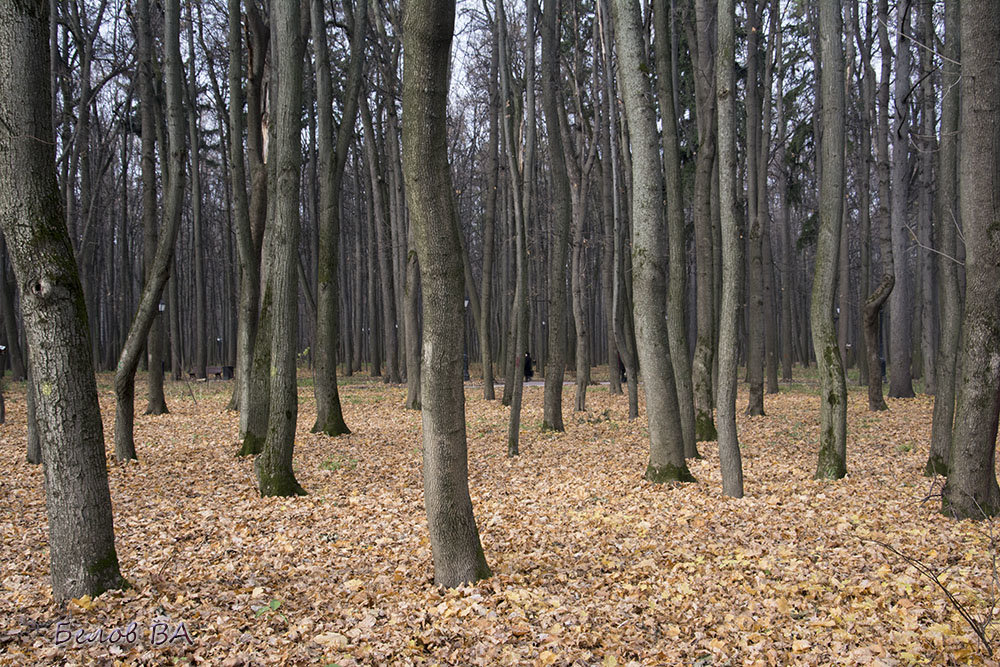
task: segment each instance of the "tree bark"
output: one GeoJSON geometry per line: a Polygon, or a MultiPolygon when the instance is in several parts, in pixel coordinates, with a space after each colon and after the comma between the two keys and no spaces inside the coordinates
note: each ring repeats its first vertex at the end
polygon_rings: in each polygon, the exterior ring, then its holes
{"type": "Polygon", "coordinates": [[[843,367],[832,317],[835,294],[834,288],[837,269],[844,196],[845,105],[844,62],[842,41],[843,25],[840,3],[833,0],[819,0],[821,64],[822,120],[823,134],[820,149],[822,172],[820,184],[819,221],[813,282],[811,311],[812,335],[821,384],[820,431],[820,447],[816,475],[817,479],[838,479],[846,476],[846,428],[847,394],[843,367]]]}
{"type": "Polygon", "coordinates": [[[424,299],[424,327],[422,373],[422,399],[424,495],[433,555],[435,584],[452,587],[486,578],[491,574],[482,549],[469,492],[462,359],[462,329],[454,324],[462,320],[464,283],[458,224],[452,202],[452,187],[446,144],[446,112],[449,58],[455,14],[454,0],[409,0],[404,7],[403,148],[405,191],[414,228],[424,299]]]}
{"type": "Polygon", "coordinates": [[[665,182],[665,206],[669,250],[668,333],[679,407],[682,433],[686,458],[699,458],[695,435],[695,417],[691,366],[685,320],[686,270],[686,252],[687,242],[685,228],[683,190],[681,183],[681,168],[676,116],[674,104],[672,44],[667,2],[659,2],[654,7],[656,68],[657,72],[657,90],[662,120],[663,159],[665,182]]]}
{"type": "Polygon", "coordinates": [[[960,53],[959,31],[960,27],[960,1],[946,0],[944,21],[945,29],[942,89],[941,139],[938,157],[936,224],[937,234],[940,318],[940,335],[937,350],[936,372],[937,376],[930,450],[924,474],[948,474],[948,465],[954,421],[957,353],[961,332],[962,309],[957,260],[957,232],[959,221],[957,170],[959,117],[960,53]]]}
{"type": "Polygon", "coordinates": [[[996,445],[1000,407],[1000,263],[1000,151],[1000,60],[1000,0],[986,0],[977,3],[963,2],[960,7],[961,45],[961,155],[959,165],[959,203],[966,246],[966,299],[960,346],[962,376],[956,408],[948,478],[943,491],[942,512],[960,518],[983,519],[1000,513],[1000,494],[995,471],[996,445]]]}
{"type": "Polygon", "coordinates": [[[277,80],[273,110],[275,182],[274,214],[266,250],[268,289],[272,299],[269,409],[266,439],[254,466],[261,496],[285,496],[306,494],[293,474],[292,463],[298,406],[296,367],[296,347],[298,323],[298,291],[299,193],[301,174],[301,121],[302,79],[304,48],[301,32],[299,4],[295,2],[275,3],[272,9],[272,52],[277,80]]]}
{"type": "MultiPolygon", "coordinates": [[[[739,498],[744,494],[742,464],[736,424],[736,395],[739,357],[737,322],[743,287],[744,259],[740,250],[740,232],[736,207],[737,168],[735,96],[735,8],[733,0],[718,0],[718,41],[716,81],[718,120],[718,140],[720,211],[722,242],[722,303],[720,312],[718,357],[719,371],[717,406],[719,453],[724,495],[739,498]]],[[[759,118],[753,108],[756,104],[748,91],[748,116],[757,126],[748,125],[748,132],[759,132],[759,118]]],[[[754,31],[754,12],[748,6],[749,30],[754,31]]],[[[762,413],[763,380],[761,376],[759,390],[762,413]]],[[[748,159],[755,153],[756,147],[748,147],[748,159]]],[[[758,370],[762,376],[762,358],[758,357],[761,366],[758,370]]],[[[754,48],[750,46],[750,58],[754,57],[754,48]]],[[[750,198],[757,196],[751,187],[750,198]]],[[[754,5],[757,0],[747,0],[754,5]]]]}
{"type": "Polygon", "coordinates": [[[192,219],[195,304],[194,361],[195,378],[204,379],[208,362],[207,299],[204,271],[204,236],[201,194],[200,151],[197,72],[194,55],[194,23],[192,16],[191,3],[186,3],[187,17],[189,23],[188,38],[188,56],[189,78],[187,85],[188,93],[188,129],[190,150],[191,198],[191,213],[192,219]]]}
{"type": "Polygon", "coordinates": [[[49,1],[4,1],[0,2],[0,129],[0,223],[9,243],[11,256],[21,293],[21,302],[33,379],[36,416],[39,420],[49,532],[50,562],[53,598],[59,604],[83,595],[95,595],[125,585],[116,555],[103,432],[88,331],[87,312],[56,179],[49,76],[49,1]]]}
{"type": "MultiPolygon", "coordinates": [[[[3,317],[7,348],[6,354],[10,362],[13,380],[18,381],[26,378],[26,370],[18,333],[15,311],[15,305],[14,286],[8,279],[7,265],[9,257],[6,245],[6,238],[0,233],[0,313],[3,317]]],[[[0,366],[0,374],[4,371],[0,366]]]]}
{"type": "Polygon", "coordinates": [[[663,185],[649,64],[644,54],[639,6],[636,0],[614,0],[612,4],[621,83],[630,132],[633,189],[632,218],[634,234],[632,251],[633,265],[634,312],[637,348],[644,381],[650,442],[650,455],[645,476],[650,482],[695,481],[685,462],[685,451],[669,344],[666,317],[666,268],[663,264],[666,253],[666,230],[661,216],[663,185]]]}
{"type": "MultiPolygon", "coordinates": [[[[168,0],[165,4],[164,35],[164,85],[166,97],[169,143],[169,154],[164,215],[165,225],[158,238],[154,255],[136,313],[118,361],[115,376],[116,410],[115,433],[115,453],[119,460],[136,459],[133,430],[134,416],[134,381],[143,343],[147,339],[157,313],[162,292],[167,280],[181,218],[184,190],[186,141],[184,123],[183,96],[179,39],[179,4],[177,0],[168,0]]],[[[150,375],[154,372],[151,355],[150,375]]],[[[162,381],[162,365],[160,371],[162,381]]]]}
{"type": "MultiPolygon", "coordinates": [[[[758,162],[763,157],[761,151],[761,127],[762,105],[758,80],[759,73],[761,24],[758,8],[758,0],[746,0],[748,41],[746,99],[747,164],[746,168],[748,209],[747,252],[749,260],[749,273],[747,283],[747,371],[749,390],[749,400],[746,412],[751,416],[764,416],[764,351],[763,236],[762,214],[758,211],[761,201],[758,190],[766,188],[766,177],[761,183],[758,162]]],[[[730,80],[728,73],[717,74],[718,93],[736,94],[733,88],[722,85],[730,80]]],[[[726,207],[726,195],[720,182],[720,208],[726,207]]],[[[722,152],[721,123],[723,117],[720,111],[720,161],[722,152]]],[[[732,215],[734,211],[721,210],[723,216],[732,215]]],[[[719,9],[719,21],[728,20],[719,9]]],[[[734,283],[733,287],[743,290],[743,285],[734,283]]],[[[717,69],[722,70],[720,57],[717,61],[717,69]]],[[[728,166],[720,165],[720,175],[728,166]]],[[[718,104],[730,104],[721,98],[718,104]]],[[[722,345],[720,331],[720,356],[722,345]]],[[[723,301],[729,296],[723,293],[723,301]]],[[[732,157],[734,167],[736,158],[732,157]]]]}
{"type": "Polygon", "coordinates": [[[558,90],[561,83],[559,59],[560,44],[558,29],[558,0],[544,0],[542,19],[542,100],[549,143],[551,178],[551,204],[552,214],[549,263],[548,306],[547,320],[548,328],[548,352],[546,357],[543,420],[543,430],[564,431],[562,412],[562,395],[566,361],[566,264],[571,211],[570,200],[570,188],[559,118],[558,90]]]}

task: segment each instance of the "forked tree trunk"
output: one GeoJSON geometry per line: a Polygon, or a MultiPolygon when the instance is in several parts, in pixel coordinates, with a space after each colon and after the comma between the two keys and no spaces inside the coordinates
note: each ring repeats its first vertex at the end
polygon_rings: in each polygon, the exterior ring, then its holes
{"type": "Polygon", "coordinates": [[[844,60],[842,41],[843,24],[840,3],[833,0],[819,0],[822,112],[822,138],[819,155],[823,165],[820,186],[819,218],[811,309],[812,336],[820,377],[820,447],[816,475],[819,479],[838,479],[846,476],[846,428],[847,394],[843,367],[832,317],[835,296],[834,287],[837,268],[843,210],[844,190],[845,105],[844,60]]]}
{"type": "Polygon", "coordinates": [[[619,57],[619,70],[630,134],[633,185],[632,218],[634,233],[632,252],[633,266],[634,311],[637,347],[644,381],[650,442],[650,456],[645,475],[650,482],[694,481],[686,463],[666,319],[666,268],[664,264],[666,233],[662,218],[662,177],[657,135],[649,64],[644,54],[639,6],[636,0],[614,0],[612,4],[615,27],[615,41],[619,57]]]}
{"type": "Polygon", "coordinates": [[[0,136],[0,221],[10,246],[11,256],[21,293],[22,312],[33,378],[35,407],[41,433],[53,599],[59,604],[84,595],[92,596],[123,586],[115,546],[103,431],[88,333],[87,312],[56,180],[48,63],[49,0],[21,1],[4,0],[0,2],[0,115],[5,121],[0,136]]]}
{"type": "Polygon", "coordinates": [[[454,325],[463,320],[464,281],[458,225],[452,203],[452,186],[445,140],[449,58],[455,13],[454,0],[409,0],[404,6],[403,26],[404,52],[403,95],[403,164],[406,195],[414,228],[424,299],[424,326],[422,372],[423,471],[424,491],[436,584],[452,587],[486,578],[491,574],[483,552],[469,494],[462,356],[462,328],[454,325]]]}
{"type": "Polygon", "coordinates": [[[983,519],[1000,513],[1000,494],[995,471],[996,445],[1000,407],[1000,267],[996,259],[1000,256],[1000,71],[1000,0],[985,0],[977,3],[963,2],[960,9],[961,41],[961,153],[958,176],[961,217],[966,244],[966,299],[960,346],[962,376],[955,416],[948,478],[943,491],[942,512],[960,518],[983,519]]]}
{"type": "Polygon", "coordinates": [[[654,10],[656,69],[659,74],[657,78],[657,90],[663,125],[663,157],[665,181],[665,213],[667,218],[669,254],[668,331],[686,458],[699,458],[695,434],[695,418],[691,366],[685,320],[686,270],[686,245],[683,192],[681,184],[681,168],[676,116],[674,104],[672,44],[667,2],[656,3],[654,10]]]}
{"type": "MultiPolygon", "coordinates": [[[[180,224],[184,193],[186,139],[184,124],[183,95],[179,38],[179,4],[177,0],[165,2],[164,37],[164,85],[166,97],[169,143],[168,175],[164,209],[164,224],[156,244],[156,249],[140,299],[139,305],[118,361],[115,376],[116,409],[115,432],[115,453],[119,460],[136,459],[133,428],[134,420],[134,381],[141,351],[156,317],[161,296],[168,277],[177,234],[180,224]]],[[[153,375],[155,369],[151,367],[149,374],[153,375]]]]}

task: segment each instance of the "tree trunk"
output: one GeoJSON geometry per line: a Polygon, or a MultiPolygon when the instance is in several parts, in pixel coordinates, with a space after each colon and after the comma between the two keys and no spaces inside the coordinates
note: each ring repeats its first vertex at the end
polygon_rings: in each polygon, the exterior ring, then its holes
{"type": "Polygon", "coordinates": [[[342,414],[337,381],[337,361],[340,327],[339,307],[340,299],[339,273],[340,199],[349,146],[352,139],[360,92],[364,38],[367,27],[367,2],[360,2],[352,25],[351,54],[347,77],[344,114],[339,127],[333,128],[333,91],[326,31],[325,4],[322,0],[311,0],[311,28],[316,67],[317,126],[318,133],[319,205],[316,222],[318,226],[317,319],[315,350],[315,388],[317,419],[311,430],[333,436],[350,433],[342,414]]]}
{"type": "MultiPolygon", "coordinates": [[[[175,0],[165,2],[164,38],[165,50],[164,73],[169,139],[169,155],[164,213],[165,227],[161,230],[137,310],[117,364],[115,376],[116,408],[115,439],[115,453],[119,460],[136,459],[133,434],[134,411],[134,379],[144,340],[148,340],[150,330],[153,326],[164,285],[167,280],[181,218],[184,190],[185,141],[182,80],[179,41],[179,3],[175,0]]],[[[162,365],[158,364],[154,370],[151,353],[150,384],[155,382],[154,372],[158,369],[160,376],[160,390],[162,394],[162,365]]],[[[150,407],[155,407],[151,399],[150,407]]]]}
{"type": "Polygon", "coordinates": [[[714,441],[717,437],[713,413],[712,388],[713,352],[715,344],[713,270],[712,214],[711,209],[713,174],[715,158],[715,105],[714,82],[715,60],[712,40],[716,15],[714,0],[694,0],[695,27],[689,41],[697,46],[693,52],[698,138],[698,147],[696,156],[693,212],[696,255],[696,289],[697,335],[692,370],[696,441],[714,441]]]}
{"type": "Polygon", "coordinates": [[[695,418],[691,366],[685,320],[686,268],[686,240],[680,156],[674,101],[673,76],[673,49],[667,5],[661,1],[654,8],[656,69],[659,74],[657,78],[657,90],[663,125],[663,158],[665,181],[665,210],[667,221],[669,254],[668,331],[686,458],[699,458],[695,435],[695,418]]]}
{"type": "Polygon", "coordinates": [[[191,209],[193,232],[193,252],[195,297],[194,368],[195,378],[205,379],[208,357],[207,308],[204,269],[204,238],[201,194],[200,151],[197,72],[194,55],[194,22],[192,18],[191,7],[193,3],[186,3],[189,26],[188,37],[188,52],[189,79],[187,84],[188,94],[188,129],[190,149],[191,198],[191,209]]]}
{"type": "Polygon", "coordinates": [[[913,292],[907,259],[909,182],[910,176],[909,149],[910,135],[908,98],[911,92],[910,73],[910,0],[903,0],[898,9],[899,19],[897,35],[894,107],[895,119],[892,136],[892,153],[891,178],[892,190],[890,222],[893,255],[895,259],[895,286],[890,296],[890,397],[905,398],[914,396],[911,373],[912,349],[912,322],[913,292]]]}
{"type": "MultiPolygon", "coordinates": [[[[937,325],[934,304],[934,265],[936,258],[932,251],[932,221],[934,201],[934,184],[933,163],[938,147],[935,138],[935,106],[933,80],[934,66],[932,54],[922,47],[919,51],[921,71],[920,88],[921,122],[919,216],[918,226],[919,244],[919,278],[921,290],[920,309],[921,314],[920,331],[921,370],[924,381],[924,394],[936,394],[936,370],[935,345],[937,325]]],[[[922,2],[919,9],[923,44],[931,43],[935,38],[933,27],[933,2],[922,2]]]]}
{"type": "Polygon", "coordinates": [[[38,430],[37,413],[35,403],[35,394],[30,365],[27,370],[26,387],[27,438],[27,445],[26,458],[29,463],[34,464],[42,464],[42,456],[41,441],[38,430]]]}
{"type": "Polygon", "coordinates": [[[959,219],[957,172],[959,114],[960,56],[959,29],[960,17],[958,0],[947,0],[945,6],[945,31],[942,94],[941,135],[937,181],[938,185],[936,215],[938,262],[940,317],[941,328],[937,351],[936,369],[937,375],[930,448],[925,474],[947,474],[954,420],[957,352],[961,333],[961,298],[958,274],[956,239],[959,219]]]}
{"type": "MultiPolygon", "coordinates": [[[[718,102],[718,139],[720,210],[722,241],[722,306],[720,311],[718,356],[719,374],[717,405],[719,453],[724,495],[739,498],[744,494],[742,464],[736,424],[736,395],[738,375],[738,339],[737,322],[743,287],[744,259],[740,250],[740,232],[736,207],[737,168],[735,94],[735,8],[733,0],[718,0],[718,42],[716,82],[716,94],[718,102]]],[[[753,94],[748,90],[748,133],[759,133],[759,110],[753,94]]],[[[759,34],[759,24],[755,29],[756,0],[748,0],[749,28],[759,34]]],[[[758,148],[752,145],[747,148],[748,159],[752,158],[758,148]]],[[[752,67],[748,72],[749,86],[755,87],[752,67]]],[[[760,408],[762,414],[763,380],[760,376],[760,408]]],[[[753,204],[756,193],[752,186],[748,191],[753,204]]],[[[754,58],[755,48],[750,45],[750,58],[754,58]]],[[[756,370],[761,375],[763,358],[758,357],[761,367],[756,370]]],[[[748,167],[748,175],[757,171],[748,167]]],[[[751,410],[755,406],[751,397],[751,410]]]]}
{"type": "Polygon", "coordinates": [[[545,370],[543,429],[563,431],[562,395],[566,361],[566,260],[571,211],[569,179],[565,162],[565,153],[559,122],[558,89],[561,83],[559,58],[560,44],[557,27],[559,23],[557,0],[544,0],[542,20],[542,99],[549,144],[551,179],[552,234],[550,239],[548,301],[548,348],[545,370]]]}
{"type": "MultiPolygon", "coordinates": [[[[758,162],[763,156],[761,150],[761,125],[762,105],[758,81],[761,24],[758,8],[758,0],[746,0],[747,10],[748,48],[746,98],[747,168],[748,230],[746,235],[749,262],[747,314],[748,325],[747,340],[747,372],[749,388],[749,400],[746,413],[751,416],[764,416],[764,351],[763,236],[762,214],[757,210],[761,201],[758,190],[766,188],[766,178],[761,183],[758,162]]],[[[735,94],[735,89],[729,86],[729,73],[717,73],[718,93],[735,94]]],[[[720,208],[725,208],[727,195],[720,184],[720,208]]],[[[730,19],[719,8],[720,31],[722,21],[730,19]]],[[[722,152],[721,123],[723,117],[720,111],[720,161],[722,152]]],[[[732,215],[735,210],[721,212],[723,216],[732,215]]],[[[722,70],[720,57],[717,61],[717,69],[722,70]]],[[[720,175],[728,166],[720,165],[720,175]]],[[[728,100],[720,99],[719,104],[728,104],[728,100]]],[[[744,285],[734,283],[741,291],[744,285]]],[[[732,158],[735,167],[735,152],[732,158]]],[[[736,341],[735,331],[732,343],[736,341]]],[[[724,300],[729,296],[723,293],[724,300]]]]}
{"type": "Polygon", "coordinates": [[[632,220],[634,233],[632,253],[633,265],[634,312],[637,348],[644,381],[650,442],[650,456],[645,476],[650,482],[695,481],[687,467],[666,322],[666,269],[664,265],[666,232],[661,215],[663,184],[651,84],[649,78],[650,66],[644,55],[640,12],[637,0],[616,0],[612,3],[615,26],[615,39],[619,56],[619,71],[630,132],[633,189],[632,220]]]}
{"type": "Polygon", "coordinates": [[[57,604],[85,595],[93,596],[125,585],[116,555],[102,425],[88,333],[87,311],[56,181],[49,73],[49,6],[47,0],[22,2],[0,1],[0,114],[6,127],[0,134],[0,216],[19,286],[40,436],[45,483],[52,594],[57,604]]]}
{"type": "Polygon", "coordinates": [[[843,25],[840,3],[833,0],[819,0],[821,64],[822,120],[823,134],[820,149],[822,172],[820,186],[819,219],[811,307],[812,338],[820,376],[820,448],[816,475],[817,479],[838,479],[846,476],[846,428],[847,394],[843,367],[832,317],[835,296],[834,287],[837,268],[844,199],[845,102],[844,61],[842,42],[843,25]]]}
{"type": "Polygon", "coordinates": [[[306,494],[295,478],[292,467],[293,448],[298,410],[296,366],[296,347],[298,323],[298,292],[299,192],[301,173],[301,115],[303,59],[304,51],[298,2],[275,3],[272,12],[272,53],[277,81],[272,118],[275,139],[273,157],[276,172],[274,212],[266,251],[268,286],[272,299],[269,410],[266,439],[254,465],[261,496],[285,496],[306,494]]]}
{"type": "Polygon", "coordinates": [[[482,275],[480,283],[480,305],[482,313],[483,325],[479,327],[479,339],[483,380],[483,392],[485,400],[495,400],[494,374],[492,350],[492,326],[486,323],[491,315],[492,301],[494,253],[494,238],[496,225],[499,141],[500,141],[498,115],[500,111],[500,97],[498,87],[500,49],[505,49],[507,44],[501,44],[496,23],[493,27],[493,35],[489,74],[488,93],[489,97],[488,114],[489,129],[485,173],[486,182],[485,203],[482,236],[482,275]]]}
{"type": "Polygon", "coordinates": [[[452,202],[452,186],[445,139],[448,69],[455,10],[454,0],[409,0],[404,7],[403,144],[405,191],[414,228],[424,299],[424,327],[422,373],[422,397],[424,496],[430,534],[435,584],[452,587],[486,578],[491,575],[481,545],[469,493],[462,358],[462,329],[454,325],[463,319],[464,282],[458,224],[452,202]]]}
{"type": "MultiPolygon", "coordinates": [[[[3,318],[7,347],[6,354],[10,362],[13,380],[18,381],[26,378],[26,370],[19,339],[15,310],[14,285],[8,280],[7,267],[9,257],[4,236],[0,233],[0,314],[3,318]]],[[[0,375],[3,371],[2,365],[0,366],[0,375]]]]}
{"type": "Polygon", "coordinates": [[[959,518],[983,519],[1000,513],[1000,494],[995,471],[996,445],[1000,407],[1000,267],[996,259],[1000,256],[1000,153],[1000,62],[996,57],[1000,49],[1000,0],[985,0],[979,3],[963,2],[960,9],[961,41],[961,144],[963,148],[959,165],[959,203],[966,246],[966,299],[960,346],[962,375],[955,415],[948,479],[943,491],[942,512],[959,518]]]}

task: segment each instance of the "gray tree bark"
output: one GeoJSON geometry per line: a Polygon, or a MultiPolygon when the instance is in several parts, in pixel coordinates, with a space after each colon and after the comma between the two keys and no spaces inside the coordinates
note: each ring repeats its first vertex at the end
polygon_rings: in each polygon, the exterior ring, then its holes
{"type": "Polygon", "coordinates": [[[962,376],[956,408],[948,477],[943,493],[942,512],[961,518],[982,519],[1000,513],[1000,494],[995,471],[996,445],[1000,407],[1000,263],[1000,146],[1000,29],[1000,0],[985,0],[981,2],[962,2],[960,7],[961,51],[961,153],[959,165],[959,203],[966,246],[966,297],[960,347],[962,376]]]}
{"type": "Polygon", "coordinates": [[[632,207],[633,238],[632,259],[636,342],[644,384],[650,440],[650,456],[645,476],[651,482],[695,481],[685,462],[685,451],[669,344],[666,318],[666,230],[662,217],[662,196],[663,184],[654,109],[654,95],[649,76],[651,69],[644,53],[639,5],[636,0],[615,0],[612,4],[620,76],[630,133],[633,190],[632,207]]]}
{"type": "Polygon", "coordinates": [[[822,172],[820,184],[819,220],[810,317],[813,341],[820,377],[820,445],[816,479],[838,479],[846,476],[846,428],[847,394],[842,362],[832,316],[835,297],[835,285],[844,200],[845,102],[844,58],[842,42],[843,26],[840,3],[833,0],[819,0],[821,64],[822,122],[823,134],[820,149],[822,172]]]}
{"type": "Polygon", "coordinates": [[[665,181],[665,208],[669,250],[668,333],[679,407],[682,433],[686,458],[699,458],[695,435],[695,419],[691,364],[685,322],[686,268],[686,245],[683,192],[681,184],[681,166],[674,100],[673,75],[673,48],[667,2],[654,4],[654,32],[657,79],[657,90],[662,121],[663,160],[665,181]]]}
{"type": "Polygon", "coordinates": [[[567,308],[566,287],[566,264],[571,211],[569,182],[559,118],[558,90],[561,83],[559,59],[560,43],[558,29],[558,0],[544,0],[541,31],[542,39],[542,100],[549,143],[551,182],[552,233],[550,240],[547,326],[548,330],[548,348],[545,370],[543,429],[563,431],[562,394],[566,362],[566,312],[567,308]]]}
{"type": "Polygon", "coordinates": [[[462,329],[454,324],[462,320],[464,283],[459,230],[452,202],[453,191],[447,153],[446,124],[449,58],[455,14],[454,0],[407,0],[403,17],[404,61],[403,84],[403,164],[406,196],[414,228],[424,299],[424,327],[422,373],[422,399],[424,496],[431,541],[435,584],[451,587],[485,578],[491,574],[483,552],[469,494],[462,356],[462,329]]]}
{"type": "Polygon", "coordinates": [[[105,457],[104,437],[88,333],[87,310],[56,180],[49,74],[49,5],[48,0],[20,1],[0,1],[0,224],[8,241],[19,288],[33,380],[36,415],[39,421],[49,530],[50,566],[54,600],[58,603],[124,586],[115,549],[112,512],[105,457]]]}
{"type": "Polygon", "coordinates": [[[299,199],[301,173],[301,127],[302,79],[304,48],[301,32],[299,2],[278,2],[271,9],[273,70],[277,78],[272,120],[274,132],[275,199],[266,252],[268,290],[271,296],[270,383],[267,431],[262,450],[254,464],[261,496],[305,495],[291,468],[298,411],[296,365],[296,347],[298,323],[298,257],[300,222],[299,199]]]}
{"type": "MultiPolygon", "coordinates": [[[[718,0],[718,41],[716,83],[718,122],[718,141],[720,212],[722,243],[722,300],[719,323],[717,416],[719,453],[724,495],[740,498],[744,494],[741,456],[736,425],[736,396],[739,356],[737,323],[743,287],[744,260],[740,246],[740,232],[736,208],[737,164],[736,146],[735,30],[735,8],[733,0],[718,0]]],[[[759,393],[762,413],[763,392],[762,358],[758,356],[760,379],[759,393]]],[[[753,98],[748,91],[748,117],[755,115],[753,98]]],[[[759,132],[760,116],[756,116],[757,127],[748,126],[748,132],[759,132]]],[[[753,30],[755,11],[747,11],[750,16],[748,27],[753,30]]],[[[748,147],[748,160],[756,149],[748,147]]],[[[755,198],[756,194],[751,187],[750,196],[755,198]]]]}
{"type": "Polygon", "coordinates": [[[960,61],[960,1],[947,0],[945,4],[945,33],[943,53],[941,135],[938,157],[936,216],[935,224],[937,232],[938,290],[940,309],[940,335],[937,350],[936,372],[937,376],[930,449],[925,474],[947,474],[954,420],[957,352],[961,333],[962,310],[957,259],[957,231],[959,223],[958,188],[957,178],[958,156],[960,61]]]}
{"type": "MultiPolygon", "coordinates": [[[[761,201],[758,190],[766,188],[766,179],[761,183],[758,162],[763,157],[761,151],[761,128],[762,104],[758,79],[759,73],[761,25],[758,0],[747,0],[747,35],[746,132],[748,228],[746,239],[749,262],[749,274],[747,278],[747,372],[749,389],[748,416],[764,416],[764,354],[763,231],[759,209],[761,201]]],[[[717,58],[717,93],[736,94],[730,86],[723,87],[723,81],[728,84],[729,76],[717,58]]],[[[726,206],[726,195],[720,182],[721,209],[726,206]]],[[[732,19],[723,14],[720,6],[719,21],[732,19]]],[[[743,291],[743,283],[732,285],[743,291]]],[[[723,217],[734,212],[722,210],[723,217]]],[[[720,164],[720,178],[722,171],[728,166],[720,164]]],[[[730,102],[720,99],[719,106],[730,102]]],[[[720,161],[722,152],[720,127],[720,161]]],[[[720,110],[719,119],[721,124],[723,116],[720,110]]],[[[721,350],[721,325],[720,321],[720,354],[721,350]]],[[[723,301],[728,296],[723,292],[723,301]]],[[[735,166],[735,153],[732,159],[735,166]]]]}
{"type": "MultiPolygon", "coordinates": [[[[164,226],[157,240],[154,257],[148,268],[148,274],[137,310],[119,358],[115,375],[116,410],[115,431],[115,453],[119,460],[136,459],[133,428],[134,420],[134,387],[135,375],[143,345],[154,323],[163,289],[168,277],[177,234],[180,224],[184,193],[186,137],[183,98],[182,70],[179,42],[179,4],[177,0],[168,0],[164,6],[164,86],[166,98],[169,144],[169,154],[164,214],[164,226]]],[[[151,354],[151,376],[153,371],[151,354]]]]}

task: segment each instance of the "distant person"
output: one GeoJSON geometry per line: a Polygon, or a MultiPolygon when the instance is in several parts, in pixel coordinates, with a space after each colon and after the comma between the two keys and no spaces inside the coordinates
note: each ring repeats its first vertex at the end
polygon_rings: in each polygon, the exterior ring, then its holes
{"type": "Polygon", "coordinates": [[[533,368],[533,362],[529,352],[526,351],[525,353],[523,362],[524,366],[523,372],[525,381],[531,381],[534,375],[533,368]]]}

